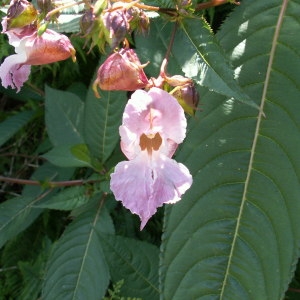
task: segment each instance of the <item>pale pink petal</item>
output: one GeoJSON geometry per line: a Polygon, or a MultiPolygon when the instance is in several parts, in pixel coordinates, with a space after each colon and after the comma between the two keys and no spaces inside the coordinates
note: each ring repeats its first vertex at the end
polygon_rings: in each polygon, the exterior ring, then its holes
{"type": "Polygon", "coordinates": [[[134,159],[130,161],[124,161],[117,164],[114,171],[111,175],[110,187],[115,196],[116,200],[122,201],[122,204],[133,213],[139,215],[141,219],[149,219],[152,214],[148,210],[147,203],[151,196],[152,192],[152,173],[149,164],[147,156],[145,153],[141,153],[141,155],[134,159]]]}
{"type": "Polygon", "coordinates": [[[111,174],[111,187],[116,199],[122,201],[122,204],[133,213],[139,215],[141,222],[141,230],[144,227],[152,215],[156,212],[157,208],[161,206],[165,203],[174,203],[180,200],[182,195],[192,185],[192,177],[185,166],[163,155],[156,154],[155,160],[151,160],[144,151],[138,157],[133,160],[126,162],[122,162],[117,165],[113,174],[111,174]]]}
{"type": "Polygon", "coordinates": [[[183,109],[178,103],[176,99],[163,90],[156,88],[152,88],[147,92],[140,90],[134,92],[126,105],[123,117],[123,122],[120,128],[121,144],[122,151],[126,155],[128,159],[133,159],[139,152],[139,139],[142,133],[147,135],[152,134],[159,133],[163,139],[163,143],[160,152],[170,157],[174,154],[179,143],[181,143],[185,137],[187,124],[183,109]]]}
{"type": "Polygon", "coordinates": [[[166,139],[170,139],[179,144],[183,141],[186,135],[186,130],[187,122],[184,113],[184,111],[176,99],[168,93],[158,88],[151,88],[147,94],[152,98],[152,107],[161,113],[158,117],[153,120],[155,131],[155,127],[164,129],[161,133],[166,139]]]}
{"type": "Polygon", "coordinates": [[[153,193],[152,195],[153,199],[160,199],[155,202],[160,203],[159,207],[164,203],[175,203],[180,200],[182,195],[189,189],[192,184],[192,177],[187,167],[164,155],[155,152],[152,158],[153,182],[153,193]]]}
{"type": "Polygon", "coordinates": [[[30,73],[30,66],[22,64],[28,59],[24,53],[22,54],[18,54],[12,55],[6,58],[0,67],[0,76],[2,83],[3,87],[8,88],[6,87],[11,86],[13,88],[17,88],[18,93],[19,92],[21,87],[22,87],[24,82],[27,81],[30,73]]]}

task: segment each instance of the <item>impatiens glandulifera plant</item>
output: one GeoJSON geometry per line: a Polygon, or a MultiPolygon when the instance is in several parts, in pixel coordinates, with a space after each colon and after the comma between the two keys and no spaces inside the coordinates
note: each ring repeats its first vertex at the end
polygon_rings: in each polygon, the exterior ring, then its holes
{"type": "Polygon", "coordinates": [[[199,299],[216,300],[299,299],[300,266],[298,267],[300,232],[300,120],[299,31],[300,0],[244,0],[240,2],[223,0],[110,1],[106,0],[60,1],[52,0],[12,0],[0,2],[2,33],[0,37],[0,108],[0,175],[1,186],[0,221],[0,299],[45,300],[91,299],[114,300],[121,299],[166,300],[199,299]]]}

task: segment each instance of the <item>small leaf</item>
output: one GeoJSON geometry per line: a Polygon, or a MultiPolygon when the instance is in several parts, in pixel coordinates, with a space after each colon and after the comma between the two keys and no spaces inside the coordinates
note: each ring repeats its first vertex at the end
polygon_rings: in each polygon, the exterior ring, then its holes
{"type": "Polygon", "coordinates": [[[84,141],[82,136],[83,128],[83,120],[84,104],[79,97],[75,94],[69,92],[57,90],[51,88],[46,85],[45,112],[45,118],[47,130],[50,139],[54,146],[82,144],[84,141]]]}
{"type": "Polygon", "coordinates": [[[116,282],[124,279],[124,284],[121,290],[121,294],[130,297],[138,297],[144,300],[152,300],[159,299],[158,280],[158,248],[148,243],[127,238],[120,236],[100,234],[101,240],[107,261],[108,262],[113,282],[116,282]]]}
{"type": "Polygon", "coordinates": [[[43,157],[45,158],[53,164],[60,167],[92,167],[90,157],[88,156],[89,154],[84,144],[74,145],[76,146],[67,145],[63,145],[57,146],[42,156],[43,157]]]}
{"type": "Polygon", "coordinates": [[[45,300],[94,299],[101,299],[105,294],[109,281],[109,273],[107,264],[102,251],[102,247],[99,239],[95,231],[96,230],[101,232],[113,234],[114,231],[111,219],[107,211],[103,205],[103,201],[99,201],[99,194],[87,206],[85,212],[81,213],[67,228],[60,240],[56,243],[49,261],[47,273],[45,279],[42,298],[45,300]]]}
{"type": "Polygon", "coordinates": [[[7,118],[1,123],[0,124],[0,146],[1,146],[8,140],[23,127],[29,122],[34,114],[34,111],[22,111],[15,115],[7,118]]]}
{"type": "Polygon", "coordinates": [[[122,92],[108,92],[104,91],[100,93],[101,97],[100,99],[96,98],[91,88],[90,88],[86,99],[85,116],[84,128],[85,130],[85,141],[88,146],[92,156],[104,163],[111,154],[119,140],[119,131],[118,129],[121,123],[122,116],[127,99],[126,97],[126,93],[122,92]]]}
{"type": "Polygon", "coordinates": [[[33,207],[44,208],[62,210],[72,210],[81,206],[86,203],[87,203],[90,197],[88,196],[86,187],[82,186],[74,186],[76,187],[71,187],[59,192],[46,201],[41,202],[33,207]]]}

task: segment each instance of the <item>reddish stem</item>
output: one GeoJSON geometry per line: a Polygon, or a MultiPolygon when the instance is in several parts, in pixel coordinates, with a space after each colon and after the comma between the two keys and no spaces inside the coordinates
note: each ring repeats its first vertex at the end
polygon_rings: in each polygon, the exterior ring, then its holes
{"type": "Polygon", "coordinates": [[[30,185],[41,186],[46,185],[46,186],[51,188],[60,187],[75,186],[79,185],[90,184],[100,182],[100,180],[81,180],[61,181],[53,181],[45,182],[30,180],[14,178],[0,176],[0,181],[6,182],[11,184],[30,185]]]}

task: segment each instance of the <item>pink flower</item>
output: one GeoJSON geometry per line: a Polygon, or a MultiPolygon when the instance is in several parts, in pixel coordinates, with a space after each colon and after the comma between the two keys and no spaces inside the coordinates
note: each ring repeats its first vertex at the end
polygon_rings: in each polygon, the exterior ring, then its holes
{"type": "Polygon", "coordinates": [[[182,195],[192,185],[192,177],[186,167],[182,164],[177,162],[171,158],[176,150],[178,145],[184,140],[186,133],[186,119],[182,108],[174,97],[159,88],[153,87],[147,92],[140,90],[135,91],[126,105],[123,117],[123,122],[119,129],[121,138],[121,148],[123,152],[129,160],[118,163],[113,174],[111,174],[111,187],[116,199],[122,201],[123,205],[133,213],[139,215],[141,222],[141,230],[145,226],[147,222],[157,209],[165,203],[174,203],[180,200],[182,195]]]}
{"type": "MultiPolygon", "coordinates": [[[[15,47],[16,54],[10,56],[6,58],[0,67],[0,76],[2,84],[6,89],[9,85],[13,88],[17,88],[18,93],[23,84],[28,78],[30,73],[31,65],[37,65],[46,64],[66,59],[72,56],[73,60],[75,60],[75,50],[67,37],[54,31],[48,29],[40,36],[38,36],[36,27],[30,25],[24,27],[6,31],[5,32],[8,36],[10,44],[15,47]]],[[[6,28],[6,19],[2,23],[4,31],[6,28]]]]}

